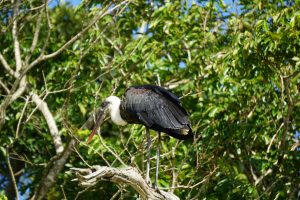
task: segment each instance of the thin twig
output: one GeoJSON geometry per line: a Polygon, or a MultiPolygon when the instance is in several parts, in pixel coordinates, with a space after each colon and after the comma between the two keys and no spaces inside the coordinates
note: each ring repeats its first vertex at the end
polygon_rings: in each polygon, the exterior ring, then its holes
{"type": "Polygon", "coordinates": [[[218,168],[219,167],[215,167],[214,170],[204,177],[203,180],[191,186],[187,186],[179,185],[173,188],[176,189],[181,188],[192,189],[202,184],[207,181],[208,181],[209,177],[213,175],[218,168]]]}
{"type": "Polygon", "coordinates": [[[75,145],[74,147],[74,150],[80,158],[85,164],[86,165],[89,167],[91,167],[91,165],[89,165],[85,159],[84,159],[82,155],[81,157],[81,155],[77,149],[75,145]]]}
{"type": "Polygon", "coordinates": [[[271,169],[269,169],[265,171],[255,182],[255,186],[257,186],[263,179],[265,177],[274,171],[271,169]]]}
{"type": "Polygon", "coordinates": [[[83,190],[78,192],[74,200],[77,200],[81,194],[87,191],[92,187],[94,186],[90,186],[88,187],[87,187],[83,190]]]}
{"type": "Polygon", "coordinates": [[[10,161],[9,157],[9,153],[7,149],[6,154],[7,152],[6,159],[6,160],[9,171],[13,185],[15,192],[16,196],[16,200],[19,200],[19,195],[16,181],[12,167],[10,161]]]}
{"type": "Polygon", "coordinates": [[[24,107],[23,108],[19,119],[17,127],[16,132],[15,138],[17,139],[19,136],[19,131],[22,119],[24,115],[26,109],[29,102],[30,96],[27,96],[24,107]]]}
{"type": "Polygon", "coordinates": [[[124,1],[110,9],[103,9],[106,10],[106,11],[95,17],[89,25],[88,25],[73,37],[63,45],[57,50],[55,52],[45,55],[41,55],[27,66],[24,70],[22,74],[22,75],[27,73],[28,71],[41,62],[55,57],[60,54],[60,53],[66,49],[78,39],[85,33],[99,20],[114,10],[118,8],[127,2],[129,2],[129,0],[125,0],[127,1],[124,1]]]}
{"type": "Polygon", "coordinates": [[[279,132],[284,125],[284,123],[281,123],[280,127],[278,129],[274,135],[273,136],[267,149],[267,155],[270,151],[270,149],[273,143],[273,142],[277,136],[279,132]]]}
{"type": "Polygon", "coordinates": [[[107,146],[103,140],[102,136],[99,134],[99,138],[101,143],[111,154],[115,156],[115,158],[117,158],[122,165],[126,166],[126,165],[123,161],[112,149],[107,146]]]}
{"type": "Polygon", "coordinates": [[[63,200],[67,200],[65,192],[63,188],[63,185],[60,185],[60,187],[62,191],[64,197],[63,200]]]}

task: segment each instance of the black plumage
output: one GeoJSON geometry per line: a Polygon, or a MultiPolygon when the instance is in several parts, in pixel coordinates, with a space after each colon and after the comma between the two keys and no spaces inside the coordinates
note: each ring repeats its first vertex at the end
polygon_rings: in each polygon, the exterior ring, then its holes
{"type": "Polygon", "coordinates": [[[175,138],[183,140],[190,138],[193,134],[188,118],[188,115],[184,108],[181,106],[180,101],[178,97],[172,93],[161,87],[152,85],[143,85],[141,86],[134,86],[127,89],[125,93],[121,102],[120,111],[121,116],[127,123],[136,124],[142,124],[148,128],[155,130],[159,132],[163,132],[175,138]]]}
{"type": "Polygon", "coordinates": [[[193,136],[193,133],[188,119],[188,115],[184,108],[181,106],[179,98],[172,93],[161,87],[152,85],[142,85],[140,86],[135,86],[128,88],[123,96],[122,100],[115,96],[111,96],[105,99],[105,100],[101,105],[97,119],[93,129],[88,139],[88,143],[91,141],[98,128],[104,120],[106,113],[109,112],[113,122],[119,125],[126,125],[127,123],[134,124],[141,124],[146,127],[147,145],[148,150],[146,170],[146,181],[150,182],[149,172],[150,174],[150,156],[151,140],[149,132],[149,128],[158,132],[158,141],[156,167],[155,186],[157,189],[159,161],[160,155],[161,131],[175,138],[183,140],[187,139],[193,136]]]}

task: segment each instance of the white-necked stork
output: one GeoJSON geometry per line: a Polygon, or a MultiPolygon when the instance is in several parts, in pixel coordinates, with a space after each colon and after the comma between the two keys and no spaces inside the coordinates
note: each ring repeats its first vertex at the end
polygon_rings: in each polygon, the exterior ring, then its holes
{"type": "Polygon", "coordinates": [[[101,105],[101,107],[93,129],[88,139],[88,144],[96,132],[96,131],[103,121],[107,112],[109,112],[111,119],[115,124],[123,126],[127,124],[141,124],[146,127],[147,145],[148,151],[146,171],[146,181],[150,182],[149,174],[150,170],[150,151],[151,141],[149,131],[151,129],[158,132],[158,143],[156,167],[155,187],[157,188],[158,171],[160,151],[160,133],[163,132],[177,139],[184,140],[192,137],[193,135],[190,123],[188,119],[188,115],[184,108],[181,106],[179,98],[176,95],[161,87],[152,85],[143,85],[139,86],[133,86],[128,88],[123,96],[122,100],[115,96],[107,97],[101,105]]]}

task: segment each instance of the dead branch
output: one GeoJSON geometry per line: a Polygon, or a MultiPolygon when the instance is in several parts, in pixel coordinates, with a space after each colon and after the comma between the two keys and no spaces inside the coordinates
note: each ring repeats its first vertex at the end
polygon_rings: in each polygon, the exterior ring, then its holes
{"type": "Polygon", "coordinates": [[[71,170],[75,172],[77,178],[73,180],[79,181],[79,184],[84,187],[88,187],[95,186],[98,182],[103,180],[113,182],[118,184],[122,184],[129,185],[135,189],[138,192],[142,199],[161,200],[178,200],[178,197],[172,193],[166,192],[161,190],[157,191],[149,186],[135,168],[131,167],[116,168],[103,166],[94,166],[91,168],[85,168],[87,169],[79,168],[71,168],[71,170]]]}

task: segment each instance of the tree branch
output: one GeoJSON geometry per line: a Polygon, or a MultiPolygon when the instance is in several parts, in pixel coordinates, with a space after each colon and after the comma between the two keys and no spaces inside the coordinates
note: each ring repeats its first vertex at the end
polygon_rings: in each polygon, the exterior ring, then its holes
{"type": "Polygon", "coordinates": [[[35,60],[27,66],[24,70],[22,74],[26,74],[29,70],[41,62],[55,57],[65,50],[79,38],[85,33],[99,20],[111,12],[118,8],[122,5],[126,3],[129,3],[129,0],[126,0],[124,1],[110,9],[108,9],[103,12],[94,18],[91,23],[84,28],[78,33],[74,36],[57,50],[54,52],[50,54],[44,55],[43,54],[41,55],[35,60]]]}
{"type": "Polygon", "coordinates": [[[0,80],[0,84],[3,88],[7,94],[9,94],[9,90],[4,83],[0,80]]]}
{"type": "Polygon", "coordinates": [[[27,65],[32,55],[34,50],[35,50],[39,37],[39,34],[41,26],[42,16],[42,12],[41,12],[38,17],[36,24],[34,35],[30,49],[30,50],[26,57],[25,61],[26,65],[27,65]]]}
{"type": "Polygon", "coordinates": [[[9,73],[11,75],[15,77],[16,77],[15,73],[11,68],[2,54],[1,52],[0,54],[0,60],[2,64],[2,65],[9,73]]]}
{"type": "Polygon", "coordinates": [[[149,186],[135,168],[131,167],[116,168],[103,166],[93,166],[92,169],[88,168],[84,169],[80,168],[71,168],[76,174],[77,178],[73,180],[79,181],[79,184],[84,187],[88,187],[96,185],[100,181],[104,180],[112,182],[119,184],[124,184],[129,185],[135,189],[140,195],[142,199],[161,200],[178,200],[178,197],[172,193],[166,192],[161,190],[157,191],[149,186]]]}
{"type": "Polygon", "coordinates": [[[19,195],[16,181],[15,177],[10,161],[9,157],[9,153],[7,149],[6,154],[7,154],[6,159],[7,164],[11,178],[15,192],[16,198],[16,200],[19,200],[19,195]]]}
{"type": "Polygon", "coordinates": [[[14,0],[13,11],[13,23],[12,32],[14,47],[14,51],[16,64],[16,68],[15,73],[18,75],[22,67],[22,63],[20,50],[20,46],[18,38],[18,24],[17,17],[19,10],[18,5],[19,7],[19,0],[14,0]]]}
{"type": "MultiPolygon", "coordinates": [[[[73,150],[73,148],[76,144],[78,142],[74,139],[76,138],[71,138],[70,142],[67,144],[62,153],[57,155],[51,159],[51,160],[47,165],[43,173],[43,177],[40,182],[39,186],[36,190],[31,200],[38,200],[43,199],[50,188],[55,182],[58,175],[60,173],[64,166],[68,158],[71,154],[73,150]]],[[[93,121],[94,117],[93,113],[89,118],[86,123],[85,122],[81,128],[82,129],[91,129],[94,123],[93,121]]],[[[99,113],[98,111],[96,115],[99,113]]],[[[101,108],[97,109],[98,110],[101,108]]]]}
{"type": "Polygon", "coordinates": [[[113,8],[109,9],[109,5],[108,7],[104,9],[103,13],[95,17],[89,25],[88,25],[72,38],[56,51],[50,54],[46,55],[41,54],[41,55],[27,66],[24,69],[15,81],[10,91],[11,92],[7,96],[2,102],[0,106],[0,130],[1,130],[5,122],[5,121],[6,110],[10,103],[14,101],[12,99],[13,95],[16,91],[22,79],[27,73],[28,71],[41,62],[54,57],[58,55],[67,48],[85,33],[99,20],[122,5],[126,3],[125,8],[130,2],[130,0],[126,0],[122,2],[113,7],[113,8]]]}
{"type": "Polygon", "coordinates": [[[26,76],[24,76],[21,80],[19,86],[19,88],[13,93],[9,102],[9,104],[10,104],[18,98],[23,94],[27,86],[26,76]]]}
{"type": "Polygon", "coordinates": [[[44,198],[48,191],[50,187],[54,184],[59,173],[60,173],[72,152],[73,147],[76,143],[75,139],[71,139],[69,143],[67,145],[62,153],[54,157],[53,158],[47,165],[43,173],[44,175],[40,183],[31,200],[39,200],[44,199],[44,198]]]}
{"type": "Polygon", "coordinates": [[[48,107],[47,103],[41,99],[38,95],[33,93],[32,96],[32,100],[34,101],[38,108],[42,113],[46,121],[49,128],[50,133],[52,137],[56,152],[58,154],[62,152],[63,152],[64,148],[62,144],[61,138],[59,134],[59,130],[58,129],[55,121],[53,116],[48,107]]]}
{"type": "Polygon", "coordinates": [[[25,90],[27,85],[26,76],[22,76],[24,77],[22,78],[19,76],[15,81],[11,89],[10,89],[9,93],[2,102],[0,106],[0,130],[1,130],[5,122],[5,118],[6,112],[7,107],[15,100],[21,96],[25,90]]]}

